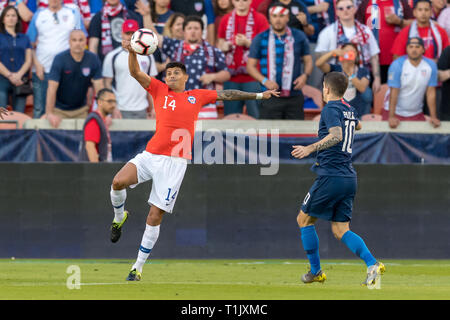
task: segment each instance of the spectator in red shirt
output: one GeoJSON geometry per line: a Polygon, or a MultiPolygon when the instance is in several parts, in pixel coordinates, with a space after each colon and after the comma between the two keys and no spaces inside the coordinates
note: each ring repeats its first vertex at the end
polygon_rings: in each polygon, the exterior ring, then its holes
{"type": "Polygon", "coordinates": [[[252,9],[257,10],[260,5],[264,0],[251,0],[251,8],[254,8],[252,9]]]}
{"type": "MultiPolygon", "coordinates": [[[[248,74],[246,68],[250,46],[254,37],[269,28],[269,23],[264,15],[251,8],[251,0],[232,0],[235,9],[231,12],[224,16],[220,24],[218,35],[218,48],[226,54],[226,64],[231,74],[230,80],[224,83],[224,89],[232,89],[250,92],[260,92],[260,86],[258,82],[248,74]]],[[[224,115],[235,113],[242,113],[243,109],[244,101],[224,101],[224,115]]],[[[247,113],[254,118],[259,118],[259,113],[258,104],[255,100],[245,101],[247,109],[247,113]]]]}
{"type": "Polygon", "coordinates": [[[96,162],[111,161],[111,142],[108,127],[105,122],[106,117],[111,114],[112,114],[116,106],[117,102],[113,91],[107,88],[103,88],[98,93],[97,98],[97,109],[89,114],[84,124],[82,146],[80,149],[80,160],[83,161],[96,162]]]}
{"type": "Polygon", "coordinates": [[[215,45],[217,46],[218,42],[218,34],[221,21],[225,15],[233,11],[234,7],[231,0],[213,0],[212,3],[214,9],[215,17],[215,23],[214,21],[216,35],[215,36],[216,41],[215,45]]]}
{"type": "Polygon", "coordinates": [[[363,0],[359,6],[355,17],[358,21],[368,26],[372,31],[379,45],[380,49],[379,59],[381,83],[387,83],[387,76],[389,67],[393,60],[393,56],[391,50],[393,43],[392,39],[395,39],[403,27],[410,25],[414,19],[412,8],[409,5],[407,0],[363,0]],[[379,16],[378,20],[371,17],[379,16]]]}
{"type": "Polygon", "coordinates": [[[436,62],[441,54],[443,49],[449,45],[448,35],[444,29],[431,19],[431,2],[428,0],[418,0],[415,3],[413,13],[416,20],[413,21],[410,26],[404,28],[396,37],[391,51],[394,56],[394,59],[406,54],[406,45],[409,38],[416,37],[422,38],[425,46],[425,50],[424,57],[432,59],[436,62]]]}

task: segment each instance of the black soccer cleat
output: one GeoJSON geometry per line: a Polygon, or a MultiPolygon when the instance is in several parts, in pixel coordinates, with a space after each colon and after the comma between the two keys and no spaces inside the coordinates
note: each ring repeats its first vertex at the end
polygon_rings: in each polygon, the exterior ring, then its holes
{"type": "Polygon", "coordinates": [[[110,236],[111,242],[116,243],[120,238],[122,233],[122,229],[123,225],[126,221],[128,217],[128,211],[124,211],[124,216],[123,220],[119,223],[118,223],[114,221],[113,222],[111,226],[111,238],[110,236]]]}

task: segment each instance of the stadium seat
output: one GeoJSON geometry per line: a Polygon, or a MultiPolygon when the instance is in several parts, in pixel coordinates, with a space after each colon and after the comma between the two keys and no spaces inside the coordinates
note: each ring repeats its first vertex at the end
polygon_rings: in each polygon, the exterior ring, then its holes
{"type": "Polygon", "coordinates": [[[21,129],[26,121],[32,119],[31,117],[23,113],[14,111],[10,111],[8,115],[4,115],[2,121],[0,118],[0,129],[21,129]]]}
{"type": "Polygon", "coordinates": [[[239,113],[234,113],[223,117],[222,119],[225,120],[256,120],[256,119],[248,115],[239,113]]]}
{"type": "Polygon", "coordinates": [[[363,121],[382,121],[382,117],[381,114],[366,114],[361,117],[362,122],[363,121]]]}
{"type": "Polygon", "coordinates": [[[388,89],[389,88],[387,84],[383,84],[378,92],[374,94],[373,101],[373,113],[376,114],[381,115],[384,105],[385,96],[388,89]]]}

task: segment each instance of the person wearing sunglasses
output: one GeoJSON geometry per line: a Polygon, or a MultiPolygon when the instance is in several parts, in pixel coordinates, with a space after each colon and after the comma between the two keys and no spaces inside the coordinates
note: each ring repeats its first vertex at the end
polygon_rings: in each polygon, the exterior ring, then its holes
{"type": "MultiPolygon", "coordinates": [[[[336,10],[338,19],[332,24],[324,29],[320,32],[316,48],[316,52],[319,56],[333,50],[341,48],[346,43],[351,42],[357,44],[359,55],[360,66],[367,68],[371,71],[373,78],[372,88],[374,93],[379,91],[381,84],[379,65],[379,56],[380,50],[377,41],[369,27],[361,23],[355,19],[356,8],[352,0],[336,0],[336,10]]],[[[332,62],[335,63],[335,58],[332,62]]]]}
{"type": "Polygon", "coordinates": [[[98,162],[110,161],[112,160],[111,149],[111,143],[109,131],[105,121],[106,117],[114,112],[117,104],[117,101],[113,91],[107,88],[102,88],[97,94],[96,101],[97,99],[97,109],[88,115],[83,126],[83,137],[81,144],[79,158],[80,161],[98,162]]]}

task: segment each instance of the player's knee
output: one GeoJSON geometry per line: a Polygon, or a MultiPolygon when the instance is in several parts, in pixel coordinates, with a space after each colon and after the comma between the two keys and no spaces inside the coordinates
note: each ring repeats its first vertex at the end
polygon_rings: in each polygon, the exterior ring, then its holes
{"type": "Polygon", "coordinates": [[[166,212],[161,209],[155,206],[152,206],[150,210],[149,214],[147,218],[147,224],[152,226],[156,226],[161,224],[163,216],[163,214],[166,212]]]}
{"type": "Polygon", "coordinates": [[[308,218],[310,217],[302,212],[300,212],[297,217],[297,223],[300,228],[306,227],[307,226],[311,224],[311,223],[308,218]]]}
{"type": "Polygon", "coordinates": [[[331,230],[332,228],[332,232],[335,238],[340,241],[343,236],[343,235],[350,229],[341,227],[333,225],[332,224],[331,230]]]}
{"type": "Polygon", "coordinates": [[[112,182],[112,186],[114,190],[121,190],[125,188],[126,188],[126,186],[125,182],[121,179],[119,177],[115,176],[112,182]]]}
{"type": "Polygon", "coordinates": [[[302,227],[303,222],[301,217],[300,214],[298,214],[296,220],[299,227],[302,227]]]}
{"type": "Polygon", "coordinates": [[[342,238],[343,234],[340,232],[338,231],[340,230],[332,230],[333,236],[338,240],[340,240],[342,238]]]}

